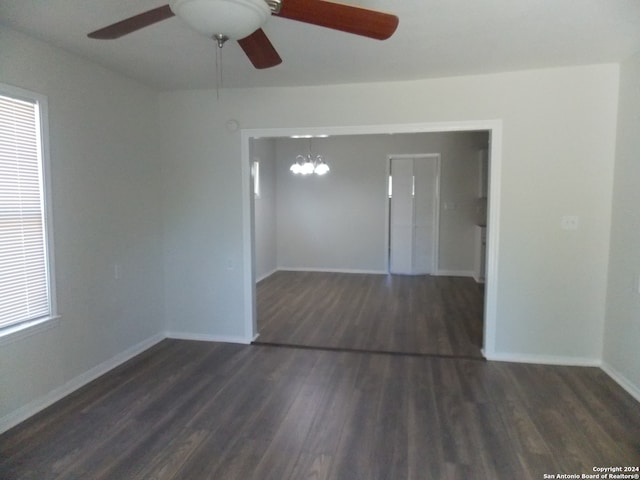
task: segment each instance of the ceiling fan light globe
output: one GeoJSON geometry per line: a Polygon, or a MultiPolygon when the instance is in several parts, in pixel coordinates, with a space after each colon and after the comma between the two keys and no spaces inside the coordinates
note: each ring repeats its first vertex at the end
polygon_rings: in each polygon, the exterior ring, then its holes
{"type": "Polygon", "coordinates": [[[238,40],[248,36],[266,23],[272,12],[264,0],[170,0],[169,4],[173,13],[184,21],[195,30],[209,37],[216,35],[223,35],[233,40],[238,40]]]}

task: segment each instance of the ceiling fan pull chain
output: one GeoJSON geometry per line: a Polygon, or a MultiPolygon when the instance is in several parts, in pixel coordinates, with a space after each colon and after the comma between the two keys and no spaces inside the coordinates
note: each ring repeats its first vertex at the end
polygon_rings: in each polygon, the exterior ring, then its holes
{"type": "Polygon", "coordinates": [[[222,68],[222,48],[224,44],[228,39],[228,37],[221,34],[217,34],[212,37],[217,42],[216,59],[216,63],[215,67],[216,73],[216,96],[219,101],[219,89],[223,88],[222,79],[223,81],[222,68]]]}
{"type": "Polygon", "coordinates": [[[219,89],[222,88],[222,77],[221,68],[222,70],[221,60],[222,48],[218,46],[216,49],[215,62],[215,77],[216,97],[219,101],[219,89]]]}

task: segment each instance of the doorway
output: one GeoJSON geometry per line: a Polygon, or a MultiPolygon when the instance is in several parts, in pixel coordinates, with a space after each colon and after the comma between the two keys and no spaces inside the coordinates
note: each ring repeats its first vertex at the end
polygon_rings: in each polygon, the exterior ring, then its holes
{"type": "MultiPolygon", "coordinates": [[[[256,292],[253,251],[253,207],[250,194],[250,141],[254,138],[272,138],[289,137],[295,135],[328,135],[332,136],[353,135],[412,133],[474,132],[481,131],[489,133],[489,146],[491,165],[489,176],[489,188],[491,200],[488,205],[487,242],[487,274],[484,307],[484,322],[482,339],[483,353],[488,356],[494,352],[496,329],[497,279],[499,251],[498,244],[500,188],[501,140],[502,125],[500,120],[489,120],[485,121],[427,124],[362,126],[315,128],[287,128],[242,130],[241,134],[243,179],[244,235],[244,270],[246,307],[245,312],[245,337],[250,343],[258,334],[256,310],[256,292]]],[[[443,203],[445,211],[447,204],[443,203]]]]}

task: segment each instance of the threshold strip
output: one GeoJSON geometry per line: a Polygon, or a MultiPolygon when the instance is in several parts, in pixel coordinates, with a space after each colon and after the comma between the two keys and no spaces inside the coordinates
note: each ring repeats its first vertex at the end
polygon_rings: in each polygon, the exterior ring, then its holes
{"type": "Polygon", "coordinates": [[[419,357],[468,360],[480,361],[484,362],[487,359],[481,356],[444,354],[431,353],[409,352],[402,352],[392,351],[337,347],[294,344],[272,342],[254,341],[250,345],[261,346],[266,346],[280,348],[290,348],[312,350],[367,354],[379,354],[397,356],[419,357]]]}

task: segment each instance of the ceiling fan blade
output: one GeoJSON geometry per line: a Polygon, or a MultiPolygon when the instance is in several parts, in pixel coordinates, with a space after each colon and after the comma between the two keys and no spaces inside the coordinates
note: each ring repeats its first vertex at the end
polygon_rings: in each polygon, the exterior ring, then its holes
{"type": "Polygon", "coordinates": [[[380,40],[388,39],[395,31],[398,25],[398,16],[367,9],[321,0],[283,0],[280,12],[272,15],[363,36],[380,40]]]}
{"type": "Polygon", "coordinates": [[[164,5],[118,22],[90,33],[89,32],[88,37],[96,39],[115,39],[174,16],[174,14],[168,5],[164,5]]]}
{"type": "Polygon", "coordinates": [[[282,60],[263,30],[259,29],[247,37],[237,41],[255,68],[262,69],[273,67],[281,63],[282,60]]]}

